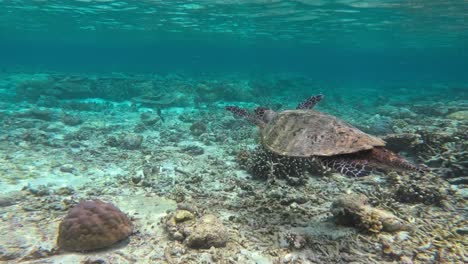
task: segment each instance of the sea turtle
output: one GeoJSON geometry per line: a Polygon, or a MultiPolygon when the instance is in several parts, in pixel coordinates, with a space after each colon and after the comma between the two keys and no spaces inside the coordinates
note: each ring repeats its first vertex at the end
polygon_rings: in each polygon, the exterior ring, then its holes
{"type": "Polygon", "coordinates": [[[276,112],[270,109],[262,107],[256,108],[253,113],[236,106],[229,106],[225,108],[236,116],[243,117],[260,127],[261,135],[261,143],[267,150],[282,156],[302,158],[316,158],[320,163],[341,173],[348,176],[366,176],[370,174],[373,168],[382,168],[411,171],[424,172],[426,167],[413,164],[384,147],[386,142],[377,137],[369,135],[331,115],[320,112],[312,109],[317,103],[323,99],[324,95],[316,95],[308,98],[297,106],[295,110],[287,110],[280,112],[276,112]]]}

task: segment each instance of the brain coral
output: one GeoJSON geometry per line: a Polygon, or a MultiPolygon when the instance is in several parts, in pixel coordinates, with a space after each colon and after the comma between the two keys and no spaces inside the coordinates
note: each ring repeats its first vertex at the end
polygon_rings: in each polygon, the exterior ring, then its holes
{"type": "Polygon", "coordinates": [[[71,251],[85,251],[94,250],[107,247],[115,243],[128,237],[133,232],[133,225],[127,216],[114,205],[97,200],[91,201],[82,201],[69,211],[67,215],[60,224],[57,243],[60,248],[71,251]]]}

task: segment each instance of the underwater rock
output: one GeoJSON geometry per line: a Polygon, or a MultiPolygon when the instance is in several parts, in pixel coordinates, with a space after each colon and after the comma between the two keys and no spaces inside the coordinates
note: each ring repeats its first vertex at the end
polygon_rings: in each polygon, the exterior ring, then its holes
{"type": "Polygon", "coordinates": [[[172,213],[168,215],[168,219],[166,222],[166,229],[172,238],[178,241],[182,241],[186,238],[185,230],[190,227],[195,223],[194,218],[195,220],[195,215],[189,211],[185,210],[176,210],[178,211],[172,213]]]}
{"type": "Polygon", "coordinates": [[[41,126],[39,129],[46,132],[58,133],[62,131],[64,127],[58,124],[46,124],[48,125],[41,126]]]}
{"type": "Polygon", "coordinates": [[[113,135],[106,137],[105,140],[104,144],[111,147],[118,147],[120,144],[119,139],[115,136],[111,136],[113,135]]]}
{"type": "Polygon", "coordinates": [[[380,209],[374,208],[367,204],[367,197],[359,194],[348,194],[342,196],[333,202],[331,210],[338,224],[355,226],[374,233],[378,233],[384,231],[389,232],[393,232],[406,229],[407,227],[402,219],[397,217],[391,213],[380,209]]]}
{"type": "Polygon", "coordinates": [[[133,230],[133,225],[129,219],[125,214],[112,204],[103,202],[99,200],[85,201],[81,202],[69,211],[67,215],[62,221],[59,226],[59,231],[57,243],[60,248],[70,251],[89,251],[108,247],[126,238],[132,234],[133,230]]]}
{"type": "Polygon", "coordinates": [[[193,136],[199,136],[206,132],[207,131],[207,127],[204,122],[200,121],[196,121],[198,122],[194,122],[190,127],[190,131],[193,136]]]}
{"type": "Polygon", "coordinates": [[[64,165],[60,166],[60,170],[61,172],[72,173],[75,171],[75,167],[71,164],[62,164],[64,165]]]}
{"type": "Polygon", "coordinates": [[[37,108],[33,108],[25,112],[21,113],[18,114],[18,117],[29,118],[37,119],[45,121],[51,121],[53,118],[53,111],[49,109],[37,108]]]}
{"type": "Polygon", "coordinates": [[[181,151],[190,155],[194,156],[203,155],[204,153],[204,148],[196,145],[189,145],[181,148],[181,151]]]}
{"type": "Polygon", "coordinates": [[[1,194],[0,197],[0,207],[4,207],[8,206],[13,205],[24,197],[24,196],[21,192],[15,191],[17,192],[10,192],[5,194],[1,194]]]}
{"type": "Polygon", "coordinates": [[[50,108],[54,108],[62,105],[59,99],[53,96],[47,96],[41,95],[36,102],[36,105],[42,107],[50,108]]]}
{"type": "Polygon", "coordinates": [[[62,117],[62,121],[65,125],[72,126],[76,126],[82,124],[83,122],[82,118],[78,115],[73,115],[67,114],[62,117]]]}
{"type": "Polygon", "coordinates": [[[60,103],[61,107],[68,110],[83,111],[96,112],[100,112],[105,110],[111,108],[111,107],[110,103],[102,103],[92,102],[72,101],[65,101],[67,102],[62,102],[60,103]]]}
{"type": "Polygon", "coordinates": [[[142,143],[144,138],[142,135],[138,135],[133,133],[130,133],[123,135],[120,139],[119,145],[126,149],[132,150],[139,149],[142,143]]]}
{"type": "Polygon", "coordinates": [[[216,216],[208,214],[203,216],[199,219],[197,221],[193,229],[190,234],[186,239],[186,243],[188,247],[195,248],[224,247],[228,240],[229,234],[227,230],[222,223],[216,216]]]}
{"type": "Polygon", "coordinates": [[[71,141],[70,143],[69,141],[69,146],[72,148],[80,148],[81,146],[80,142],[76,141],[71,141]]]}
{"type": "Polygon", "coordinates": [[[145,112],[140,114],[140,119],[145,126],[152,126],[154,125],[162,119],[157,115],[150,112],[145,112]]]}
{"type": "Polygon", "coordinates": [[[79,127],[81,128],[77,131],[72,132],[65,135],[64,138],[67,141],[79,141],[88,140],[90,139],[92,135],[96,133],[96,131],[94,128],[88,127],[79,127]]]}
{"type": "Polygon", "coordinates": [[[153,90],[145,94],[132,98],[131,101],[136,104],[140,104],[141,106],[160,109],[165,108],[178,106],[179,107],[187,106],[189,103],[188,96],[182,93],[173,91],[169,92],[163,89],[164,90],[153,90]]]}
{"type": "Polygon", "coordinates": [[[75,190],[73,188],[66,186],[62,187],[61,187],[54,192],[54,193],[58,195],[63,196],[73,195],[75,192],[75,190]]]}
{"type": "Polygon", "coordinates": [[[464,121],[468,120],[468,110],[464,110],[466,111],[458,111],[450,114],[446,117],[453,120],[457,120],[464,121]]]}
{"type": "Polygon", "coordinates": [[[195,248],[225,247],[229,234],[226,227],[222,223],[216,216],[209,214],[203,216],[198,219],[195,219],[195,215],[191,212],[187,210],[180,210],[180,209],[170,214],[166,223],[166,229],[174,240],[183,241],[188,247],[195,248]]]}
{"type": "Polygon", "coordinates": [[[22,190],[28,192],[34,196],[40,197],[41,196],[45,196],[49,195],[51,191],[48,186],[44,185],[39,185],[35,187],[31,186],[32,185],[28,185],[24,187],[23,186],[22,190]]]}

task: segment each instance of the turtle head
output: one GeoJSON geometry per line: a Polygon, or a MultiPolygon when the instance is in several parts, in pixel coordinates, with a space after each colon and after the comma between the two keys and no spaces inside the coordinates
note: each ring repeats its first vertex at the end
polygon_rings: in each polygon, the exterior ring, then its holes
{"type": "Polygon", "coordinates": [[[259,107],[255,109],[255,115],[257,118],[265,123],[268,123],[275,119],[277,115],[277,112],[276,112],[271,109],[264,107],[259,107]]]}

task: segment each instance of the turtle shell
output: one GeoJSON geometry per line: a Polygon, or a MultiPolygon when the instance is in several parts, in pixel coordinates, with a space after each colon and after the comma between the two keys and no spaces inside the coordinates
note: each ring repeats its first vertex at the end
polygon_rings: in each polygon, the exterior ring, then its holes
{"type": "Polygon", "coordinates": [[[282,155],[297,157],[324,156],[329,156],[353,153],[364,150],[369,150],[376,146],[384,146],[386,142],[381,139],[367,134],[333,116],[313,110],[287,110],[278,114],[278,116],[264,127],[261,132],[262,140],[263,145],[273,152],[282,155]]]}

